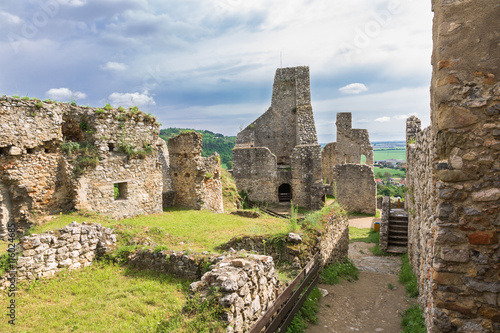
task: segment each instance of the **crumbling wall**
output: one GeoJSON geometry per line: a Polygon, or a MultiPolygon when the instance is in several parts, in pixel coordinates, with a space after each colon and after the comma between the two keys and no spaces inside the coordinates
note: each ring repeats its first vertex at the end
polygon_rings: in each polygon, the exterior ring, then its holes
{"type": "Polygon", "coordinates": [[[352,129],[352,114],[349,112],[344,112],[342,113],[337,113],[337,120],[336,124],[337,128],[336,155],[336,159],[335,164],[352,163],[357,164],[361,164],[361,155],[366,155],[366,164],[372,166],[373,164],[373,147],[370,142],[368,131],[365,129],[352,129]]]}
{"type": "Polygon", "coordinates": [[[190,287],[192,291],[206,296],[216,290],[217,294],[215,296],[221,306],[226,309],[223,319],[228,326],[226,332],[248,332],[266,310],[272,305],[278,294],[280,286],[277,273],[274,268],[273,257],[267,256],[243,253],[230,256],[219,262],[208,272],[204,274],[200,281],[192,283],[190,287]]]}
{"type": "Polygon", "coordinates": [[[233,152],[233,174],[239,190],[247,192],[250,200],[274,203],[278,202],[278,188],[284,184],[290,185],[294,203],[309,208],[321,201],[322,193],[311,193],[315,189],[314,184],[322,181],[321,170],[321,159],[320,146],[317,141],[317,137],[311,103],[309,71],[309,67],[277,68],[274,82],[271,106],[265,113],[238,134],[235,148],[233,152]],[[311,170],[304,168],[310,166],[311,170]],[[255,152],[249,151],[256,148],[255,152]]]}
{"type": "MultiPolygon", "coordinates": [[[[97,223],[88,223],[79,224],[74,222],[69,225],[56,231],[50,231],[42,234],[26,236],[21,238],[16,250],[18,254],[17,267],[17,280],[30,280],[53,276],[59,271],[66,268],[71,270],[91,265],[96,256],[101,255],[112,249],[116,241],[116,237],[112,229],[104,227],[97,223]]],[[[2,285],[9,283],[4,276],[2,285]]]]}
{"type": "Polygon", "coordinates": [[[376,184],[372,167],[360,164],[339,164],[334,167],[333,171],[338,202],[347,210],[350,212],[358,212],[375,215],[377,206],[376,199],[376,184]]]}
{"type": "Polygon", "coordinates": [[[337,166],[337,153],[336,142],[332,142],[327,144],[323,149],[321,153],[322,169],[322,174],[324,182],[330,184],[334,181],[333,174],[333,169],[336,164],[337,166]]]}
{"type": "Polygon", "coordinates": [[[7,199],[10,205],[9,214],[21,233],[28,227],[32,213],[53,213],[63,210],[78,208],[83,208],[120,217],[161,212],[161,196],[162,186],[161,165],[157,164],[158,155],[156,144],[158,140],[158,125],[153,117],[134,109],[102,109],[75,106],[67,103],[44,102],[37,100],[24,100],[7,97],[0,97],[0,114],[2,118],[0,125],[0,181],[4,190],[0,205],[4,211],[7,199]],[[127,194],[128,205],[114,201],[114,186],[119,183],[130,182],[131,187],[127,194]]]}
{"type": "Polygon", "coordinates": [[[202,143],[202,136],[195,132],[190,132],[186,133],[182,133],[168,141],[168,145],[170,160],[170,176],[172,180],[172,187],[175,192],[175,204],[195,209],[204,209],[213,211],[218,213],[223,212],[222,191],[220,157],[216,152],[210,157],[205,158],[201,157],[202,143]]]}
{"type": "MultiPolygon", "coordinates": [[[[432,58],[433,74],[431,89],[431,127],[416,134],[416,139],[408,142],[408,169],[409,191],[408,195],[410,219],[409,238],[409,253],[419,281],[419,289],[429,332],[500,332],[500,278],[498,242],[500,198],[500,89],[499,47],[498,40],[500,6],[496,0],[464,1],[451,1],[433,0],[434,20],[434,49],[432,58]]],[[[408,134],[414,130],[409,126],[408,134]]]]}
{"type": "Polygon", "coordinates": [[[302,145],[295,147],[291,157],[292,184],[292,200],[294,205],[319,209],[318,202],[321,202],[321,198],[325,193],[318,188],[313,186],[316,184],[322,185],[321,154],[321,149],[320,145],[302,145]]]}

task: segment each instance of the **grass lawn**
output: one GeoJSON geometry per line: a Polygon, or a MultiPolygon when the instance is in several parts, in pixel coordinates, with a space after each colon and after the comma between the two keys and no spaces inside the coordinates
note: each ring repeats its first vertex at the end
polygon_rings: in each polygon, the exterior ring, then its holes
{"type": "Polygon", "coordinates": [[[256,219],[252,219],[228,214],[217,214],[207,211],[198,211],[179,208],[172,208],[160,214],[134,217],[117,221],[92,213],[87,215],[83,214],[73,213],[58,215],[49,222],[37,226],[30,230],[33,235],[61,228],[75,221],[79,223],[84,222],[98,222],[105,226],[114,228],[119,235],[118,239],[121,246],[128,243],[153,242],[167,249],[176,251],[185,250],[194,252],[211,251],[216,252],[216,247],[228,241],[234,236],[247,235],[271,235],[286,232],[289,224],[287,220],[274,218],[267,216],[262,216],[256,219]]]}
{"type": "MultiPolygon", "coordinates": [[[[381,160],[393,159],[400,160],[406,160],[406,149],[404,148],[400,148],[398,149],[374,149],[374,161],[381,160]]],[[[362,159],[362,163],[366,162],[366,158],[363,154],[362,159]]]]}
{"type": "MultiPolygon", "coordinates": [[[[18,285],[19,290],[16,297],[16,326],[9,325],[5,316],[0,321],[0,332],[148,332],[154,332],[160,322],[180,312],[186,300],[186,295],[190,281],[178,279],[167,275],[146,271],[129,270],[115,265],[100,263],[95,263],[91,266],[80,270],[61,272],[56,277],[31,283],[24,282],[18,285]]],[[[0,294],[0,304],[6,305],[9,300],[5,291],[0,294]]]]}

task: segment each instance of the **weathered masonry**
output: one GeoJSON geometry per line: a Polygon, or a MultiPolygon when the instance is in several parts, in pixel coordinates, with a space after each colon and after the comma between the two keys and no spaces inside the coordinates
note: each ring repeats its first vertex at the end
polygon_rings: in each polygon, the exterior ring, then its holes
{"type": "MultiPolygon", "coordinates": [[[[95,211],[118,219],[143,214],[161,213],[163,205],[168,206],[174,199],[181,200],[184,193],[175,194],[174,188],[179,188],[170,175],[170,162],[165,142],[159,138],[159,126],[153,116],[147,115],[135,108],[129,110],[108,108],[102,109],[75,106],[69,104],[0,97],[0,238],[5,238],[7,233],[6,226],[10,221],[15,223],[20,233],[26,229],[34,213],[56,213],[63,210],[78,209],[95,211]]],[[[220,174],[220,163],[213,158],[215,163],[204,162],[208,168],[204,174],[214,173],[213,181],[203,180],[195,181],[184,185],[200,188],[204,193],[200,196],[208,203],[199,207],[219,211],[217,200],[222,208],[222,195],[216,195],[222,190],[216,176],[220,174]]],[[[185,160],[180,167],[189,167],[192,163],[185,160]]],[[[186,150],[187,158],[197,158],[186,150]]]]}
{"type": "Polygon", "coordinates": [[[234,166],[233,173],[238,189],[247,193],[250,200],[272,203],[293,200],[294,204],[311,208],[317,208],[321,206],[324,198],[321,169],[321,148],[318,143],[311,104],[309,67],[277,68],[274,82],[271,106],[265,113],[238,134],[235,148],[233,152],[233,160],[234,166]]]}
{"type": "Polygon", "coordinates": [[[352,114],[348,112],[337,114],[337,142],[333,142],[326,145],[322,152],[322,167],[323,177],[326,183],[330,185],[339,202],[349,211],[354,212],[361,212],[375,215],[376,211],[376,184],[373,169],[373,147],[370,142],[367,129],[352,129],[352,114]],[[361,164],[362,155],[366,156],[366,164],[361,164]]]}
{"type": "Polygon", "coordinates": [[[221,173],[220,157],[216,152],[210,157],[201,157],[202,147],[202,136],[194,132],[182,133],[168,141],[168,145],[170,160],[170,176],[175,194],[174,204],[195,209],[205,209],[220,213],[223,212],[221,173]]]}
{"type": "Polygon", "coordinates": [[[429,332],[500,332],[500,251],[498,234],[500,230],[500,84],[498,80],[500,76],[500,20],[500,3],[496,0],[461,1],[433,0],[434,20],[434,49],[432,58],[433,74],[431,89],[431,126],[421,131],[419,119],[412,117],[407,120],[407,138],[408,188],[407,201],[410,215],[409,234],[409,256],[418,278],[422,304],[429,332]]]}

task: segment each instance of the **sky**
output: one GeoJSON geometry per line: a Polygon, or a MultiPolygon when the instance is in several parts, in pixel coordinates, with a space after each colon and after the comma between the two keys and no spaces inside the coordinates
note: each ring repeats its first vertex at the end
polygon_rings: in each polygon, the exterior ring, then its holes
{"type": "Polygon", "coordinates": [[[432,36],[432,15],[430,1],[411,0],[169,0],[4,0],[0,5],[0,56],[0,94],[48,98],[64,101],[75,100],[78,104],[101,107],[108,103],[114,106],[139,106],[142,111],[154,114],[163,127],[183,127],[208,130],[227,135],[235,135],[270,107],[275,70],[280,67],[310,66],[311,96],[319,142],[324,143],[335,141],[335,121],[337,112],[353,112],[353,128],[365,128],[369,130],[371,141],[405,140],[405,118],[413,114],[421,118],[423,127],[429,125],[432,36]]]}

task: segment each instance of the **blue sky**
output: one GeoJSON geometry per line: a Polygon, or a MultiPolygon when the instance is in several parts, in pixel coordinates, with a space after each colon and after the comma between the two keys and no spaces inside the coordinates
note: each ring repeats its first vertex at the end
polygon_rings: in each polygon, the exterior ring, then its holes
{"type": "Polygon", "coordinates": [[[0,79],[0,93],[68,101],[72,99],[83,105],[102,106],[106,103],[125,106],[138,105],[143,111],[153,113],[164,127],[189,127],[234,135],[265,111],[270,104],[275,68],[310,65],[312,102],[320,142],[335,141],[335,123],[336,112],[353,112],[353,127],[369,129],[371,141],[404,140],[405,117],[415,114],[421,118],[424,126],[429,124],[429,87],[431,75],[432,19],[430,1],[414,0],[251,0],[4,0],[0,5],[0,61],[2,68],[0,79]]]}

